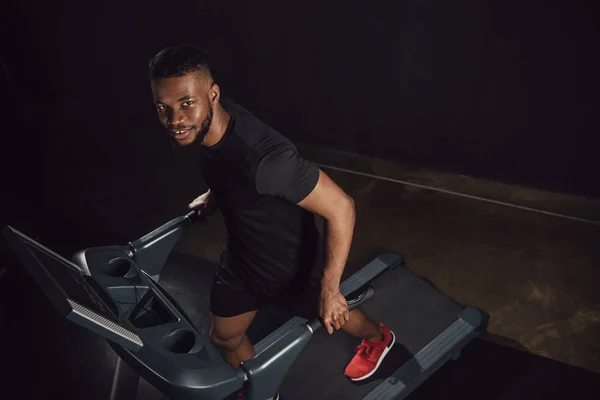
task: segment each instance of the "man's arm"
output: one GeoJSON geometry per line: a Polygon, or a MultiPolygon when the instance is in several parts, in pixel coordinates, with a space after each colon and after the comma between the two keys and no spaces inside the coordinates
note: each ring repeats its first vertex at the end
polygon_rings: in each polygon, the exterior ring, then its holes
{"type": "Polygon", "coordinates": [[[348,304],[340,291],[341,278],[347,261],[352,241],[355,223],[355,208],[353,199],[349,196],[329,177],[323,171],[319,170],[319,175],[317,184],[307,197],[300,201],[298,205],[325,218],[325,263],[322,280],[319,313],[329,334],[342,327],[349,318],[348,304]]]}
{"type": "Polygon", "coordinates": [[[354,200],[348,195],[326,174],[315,165],[303,159],[292,146],[283,145],[275,147],[264,157],[256,171],[256,185],[259,193],[281,196],[291,202],[305,209],[322,216],[326,221],[325,237],[326,241],[325,252],[325,266],[323,283],[322,288],[328,292],[339,291],[339,286],[344,268],[351,246],[355,221],[354,200]]]}
{"type": "Polygon", "coordinates": [[[349,312],[346,300],[339,290],[341,279],[351,246],[355,222],[354,201],[329,177],[315,165],[302,159],[292,146],[280,146],[275,148],[264,157],[256,171],[256,184],[259,193],[281,196],[294,204],[321,216],[326,219],[325,236],[325,263],[321,285],[320,307],[319,313],[328,332],[333,333],[334,329],[339,329],[349,318],[349,312]]]}
{"type": "Polygon", "coordinates": [[[308,196],[298,203],[299,206],[322,216],[326,220],[325,229],[326,246],[325,251],[325,265],[322,284],[322,291],[328,295],[338,294],[342,276],[348,257],[352,242],[355,224],[355,207],[354,200],[348,195],[323,171],[319,170],[319,178],[316,186],[308,196]]]}

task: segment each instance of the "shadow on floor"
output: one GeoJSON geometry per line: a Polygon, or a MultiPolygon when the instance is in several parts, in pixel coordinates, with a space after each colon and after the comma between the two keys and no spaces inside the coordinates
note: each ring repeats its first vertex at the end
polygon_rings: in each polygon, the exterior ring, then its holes
{"type": "Polygon", "coordinates": [[[463,350],[463,354],[455,361],[451,361],[410,396],[410,400],[439,399],[508,400],[519,399],[596,399],[600,390],[600,375],[586,370],[534,355],[518,349],[520,346],[515,342],[510,343],[507,339],[487,334],[475,340],[463,350]]]}

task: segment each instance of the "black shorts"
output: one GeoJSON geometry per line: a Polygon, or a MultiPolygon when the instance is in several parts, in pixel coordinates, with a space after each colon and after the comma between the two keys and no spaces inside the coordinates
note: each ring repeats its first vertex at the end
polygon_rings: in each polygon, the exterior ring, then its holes
{"type": "Polygon", "coordinates": [[[247,312],[259,310],[271,305],[278,307],[296,316],[308,319],[318,316],[321,277],[323,268],[322,256],[317,261],[299,272],[297,276],[286,281],[278,283],[277,288],[265,286],[258,282],[247,282],[233,275],[230,268],[222,264],[213,279],[210,297],[210,310],[212,314],[221,317],[230,317],[239,315],[247,312]]]}

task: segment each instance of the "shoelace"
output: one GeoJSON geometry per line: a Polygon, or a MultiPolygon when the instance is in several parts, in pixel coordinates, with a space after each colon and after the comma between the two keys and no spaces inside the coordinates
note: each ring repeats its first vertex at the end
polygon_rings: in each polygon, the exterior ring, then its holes
{"type": "Polygon", "coordinates": [[[362,356],[369,357],[372,353],[374,351],[375,347],[364,340],[363,340],[360,345],[355,348],[355,352],[360,355],[362,356]]]}

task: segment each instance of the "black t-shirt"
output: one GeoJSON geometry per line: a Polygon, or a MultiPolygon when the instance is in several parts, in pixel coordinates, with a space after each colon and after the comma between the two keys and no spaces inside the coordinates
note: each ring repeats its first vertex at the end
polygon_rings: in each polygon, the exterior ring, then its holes
{"type": "Polygon", "coordinates": [[[221,98],[221,105],[232,116],[229,125],[222,139],[213,147],[202,147],[201,156],[202,173],[224,218],[228,233],[227,251],[223,255],[220,273],[226,275],[225,279],[238,279],[263,291],[272,292],[285,286],[298,272],[312,267],[319,258],[320,236],[316,227],[313,213],[296,205],[315,189],[319,176],[317,166],[301,158],[296,148],[288,139],[258,119],[247,110],[226,98],[221,98]]]}

